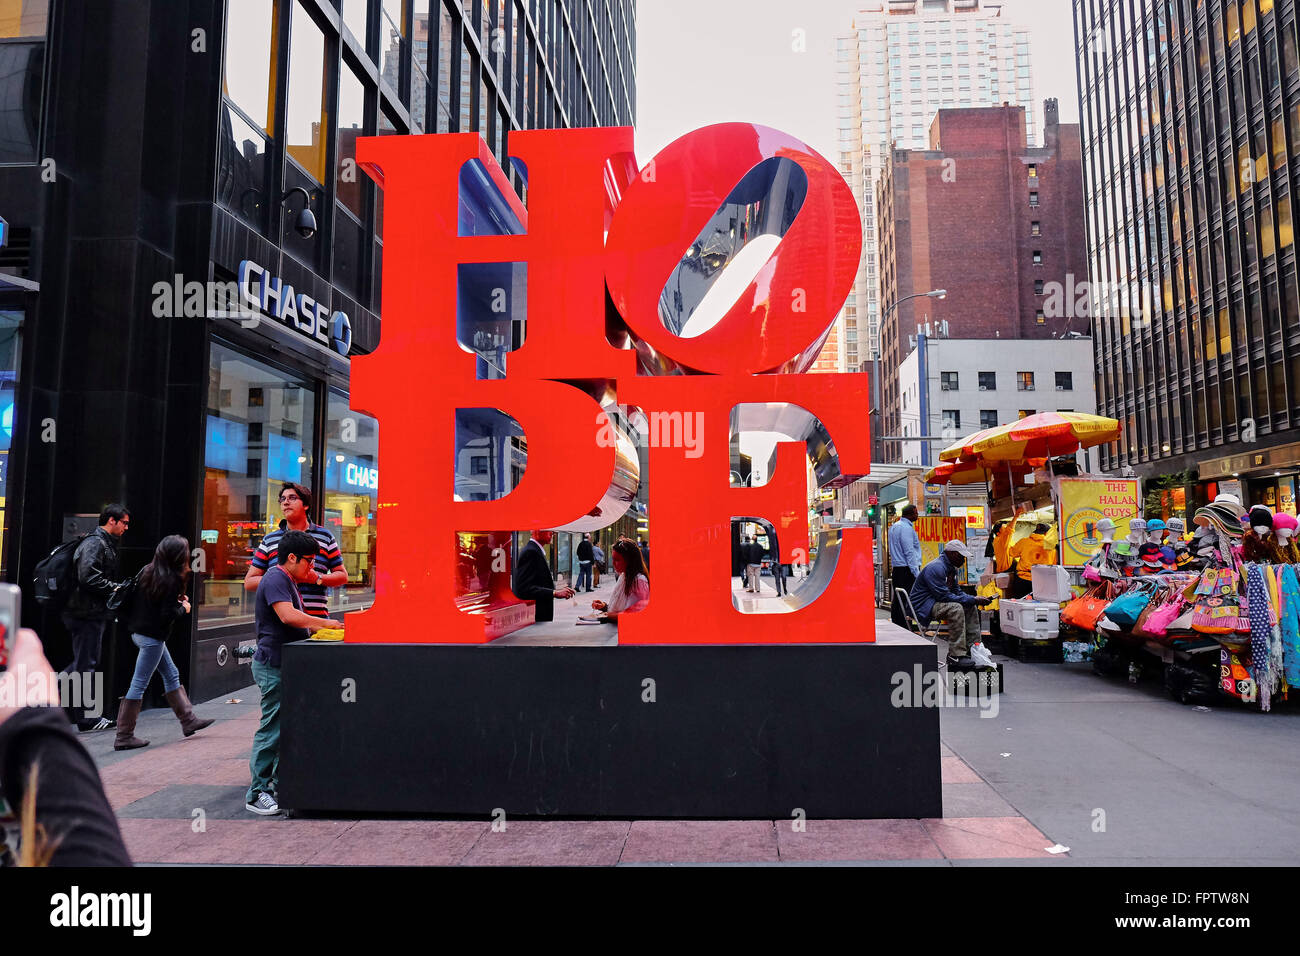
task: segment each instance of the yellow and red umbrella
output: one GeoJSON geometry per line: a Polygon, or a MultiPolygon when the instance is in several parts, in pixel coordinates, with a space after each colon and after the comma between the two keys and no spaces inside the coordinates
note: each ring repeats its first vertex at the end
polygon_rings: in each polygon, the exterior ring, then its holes
{"type": "Polygon", "coordinates": [[[1119,423],[1116,419],[1076,412],[1042,412],[989,430],[971,442],[970,457],[982,463],[1023,461],[1030,458],[1045,458],[1072,454],[1080,449],[1115,441],[1119,435],[1119,423]]]}
{"type": "Polygon", "coordinates": [[[979,430],[943,449],[938,456],[940,462],[955,462],[961,459],[971,459],[974,455],[973,444],[996,431],[999,426],[979,430]]]}
{"type": "MultiPolygon", "coordinates": [[[[954,462],[942,462],[925,473],[925,479],[928,483],[957,485],[961,486],[984,483],[997,476],[1005,473],[1005,465],[984,464],[974,460],[963,460],[954,462]]],[[[1023,475],[1046,464],[1046,459],[1035,458],[1020,462],[1011,462],[1012,471],[1023,475]]]]}

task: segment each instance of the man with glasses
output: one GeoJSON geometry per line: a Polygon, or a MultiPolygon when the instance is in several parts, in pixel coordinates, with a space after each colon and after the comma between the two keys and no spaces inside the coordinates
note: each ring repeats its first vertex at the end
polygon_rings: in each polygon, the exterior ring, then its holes
{"type": "MultiPolygon", "coordinates": [[[[94,674],[99,662],[104,632],[113,615],[107,608],[108,598],[125,582],[121,579],[118,548],[121,536],[128,529],[130,514],[122,504],[109,504],[101,512],[97,529],[85,538],[74,552],[77,584],[62,614],[62,620],[71,637],[74,658],[63,671],[79,675],[94,674]]],[[[97,731],[113,727],[115,722],[102,715],[97,720],[87,718],[82,708],[70,708],[72,718],[81,731],[97,731]]]]}
{"type": "Polygon", "coordinates": [[[307,533],[317,541],[319,548],[314,560],[314,572],[297,584],[305,613],[318,618],[329,618],[326,588],[346,586],[348,577],[337,541],[329,530],[309,521],[308,515],[312,499],[311,491],[303,485],[293,482],[285,482],[278,499],[284,516],[280,526],[263,538],[252,559],[244,581],[244,589],[249,592],[257,592],[259,582],[268,570],[276,565],[279,544],[286,531],[299,531],[307,533]]]}

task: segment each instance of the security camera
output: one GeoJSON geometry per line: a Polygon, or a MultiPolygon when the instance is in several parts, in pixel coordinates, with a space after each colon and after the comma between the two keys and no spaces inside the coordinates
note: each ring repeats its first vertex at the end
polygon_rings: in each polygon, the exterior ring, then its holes
{"type": "Polygon", "coordinates": [[[280,201],[287,206],[287,200],[296,193],[300,193],[303,198],[303,207],[296,217],[294,228],[303,239],[311,239],[317,231],[317,224],[313,213],[310,208],[311,197],[307,190],[299,185],[286,191],[282,196],[280,201]]]}
{"type": "Polygon", "coordinates": [[[295,229],[302,238],[309,239],[313,237],[317,230],[317,224],[313,213],[310,208],[304,207],[298,215],[295,224],[295,229]]]}

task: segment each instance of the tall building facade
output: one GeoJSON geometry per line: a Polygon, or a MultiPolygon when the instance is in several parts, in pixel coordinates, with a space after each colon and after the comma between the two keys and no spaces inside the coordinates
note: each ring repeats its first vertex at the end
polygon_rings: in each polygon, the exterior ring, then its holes
{"type": "MultiPolygon", "coordinates": [[[[29,584],[35,563],[62,539],[94,525],[105,502],[124,501],[133,519],[121,546],[124,569],[140,568],[165,533],[183,533],[195,549],[193,613],[170,647],[196,700],[249,683],[233,649],[252,637],[252,597],[241,585],[252,551],[279,520],[278,491],[290,479],[313,489],[310,518],[335,533],[350,583],[328,595],[335,613],[367,606],[384,562],[374,520],[378,502],[377,422],[349,405],[349,362],[381,340],[384,195],[353,161],[358,136],[480,131],[517,190],[526,194],[525,173],[508,162],[508,133],[522,128],[634,124],[635,32],[632,0],[612,0],[592,6],[547,0],[139,0],[101,5],[55,0],[16,0],[0,4],[0,32],[8,68],[0,72],[0,96],[7,105],[0,137],[0,214],[9,224],[10,243],[0,256],[0,389],[6,389],[3,434],[13,447],[5,463],[3,567],[4,580],[29,584]]],[[[463,222],[470,231],[509,230],[510,205],[481,175],[460,176],[463,222]]],[[[467,421],[464,484],[485,483],[497,467],[506,486],[524,468],[513,443],[482,441],[467,421]]],[[[110,693],[121,693],[129,676],[130,642],[105,641],[110,693]]],[[[67,660],[67,642],[55,618],[41,620],[34,602],[27,606],[56,664],[67,660]]],[[[567,570],[572,548],[559,544],[556,570],[567,570]]]]}
{"type": "MultiPolygon", "coordinates": [[[[1069,306],[1076,286],[1087,280],[1079,126],[1059,123],[1056,100],[1044,101],[1044,146],[1029,146],[1025,112],[1020,106],[940,111],[932,124],[928,150],[893,150],[882,174],[877,193],[881,306],[887,317],[882,328],[881,384],[882,434],[890,436],[935,436],[934,421],[920,409],[921,394],[908,397],[900,386],[900,370],[920,334],[953,339],[1060,339],[1087,336],[1089,319],[1074,316],[1069,306]],[[946,292],[945,298],[907,298],[939,289],[946,292]]],[[[901,441],[883,442],[883,461],[902,461],[901,441]]],[[[953,366],[973,385],[978,368],[953,366]]],[[[929,464],[929,445],[921,443],[921,464],[929,464]]],[[[973,432],[979,424],[962,422],[961,429],[973,432]]],[[[1051,410],[1030,403],[1021,409],[1051,410]]],[[[1013,387],[1004,377],[1000,389],[1013,387]]]]}
{"type": "Polygon", "coordinates": [[[1293,223],[1300,178],[1300,77],[1296,0],[1153,0],[1144,4],[1074,0],[1073,8],[1083,134],[1091,282],[1104,293],[1093,317],[1100,411],[1121,421],[1121,439],[1102,451],[1102,468],[1152,478],[1196,471],[1201,480],[1229,483],[1250,501],[1271,501],[1294,512],[1293,488],[1300,457],[1300,322],[1293,223]]]}
{"type": "Polygon", "coordinates": [[[852,187],[863,214],[864,242],[859,274],[839,324],[842,366],[854,370],[880,353],[880,321],[882,313],[879,300],[875,191],[892,149],[927,149],[930,124],[938,110],[1007,104],[1024,108],[1028,146],[1036,143],[1035,103],[1028,30],[1003,17],[1001,5],[980,0],[891,0],[864,4],[849,31],[838,38],[836,56],[839,127],[839,168],[852,187]]]}

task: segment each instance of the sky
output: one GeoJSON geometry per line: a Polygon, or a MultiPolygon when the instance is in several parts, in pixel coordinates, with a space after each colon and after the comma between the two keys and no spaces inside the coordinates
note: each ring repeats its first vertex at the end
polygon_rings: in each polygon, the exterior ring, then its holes
{"type": "MultiPolygon", "coordinates": [[[[848,31],[862,0],[637,0],[637,79],[636,152],[640,163],[685,132],[718,122],[749,121],[780,129],[804,141],[833,162],[836,158],[837,120],[834,51],[837,34],[848,31]],[[798,37],[804,40],[804,52],[794,50],[798,37]]],[[[1003,18],[1030,27],[1035,99],[1059,98],[1061,122],[1079,121],[1070,0],[1003,0],[1003,18]]]]}

